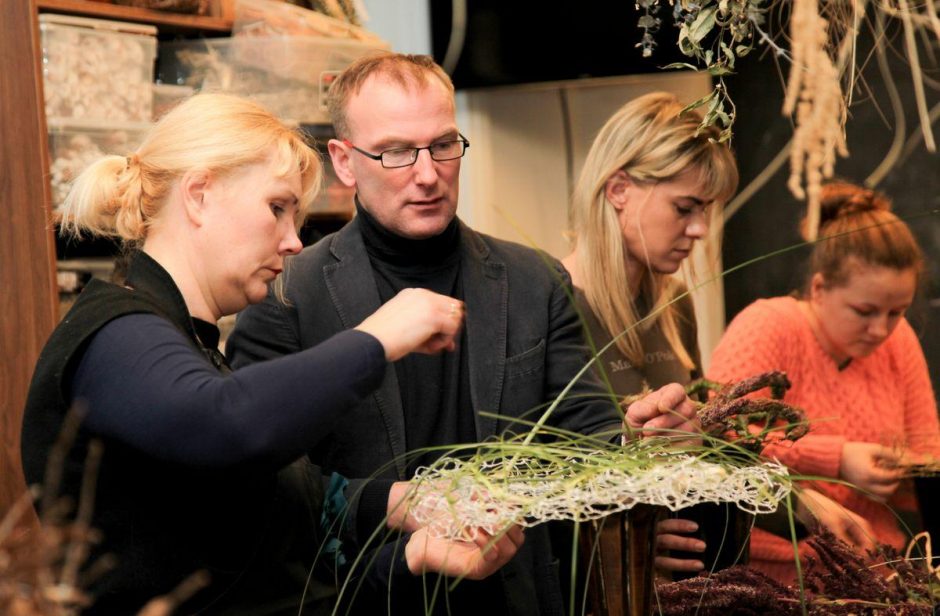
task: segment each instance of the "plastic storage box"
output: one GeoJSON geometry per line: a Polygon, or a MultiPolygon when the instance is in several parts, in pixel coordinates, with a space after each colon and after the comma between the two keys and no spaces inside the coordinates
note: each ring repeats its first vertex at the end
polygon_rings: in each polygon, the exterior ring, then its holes
{"type": "Polygon", "coordinates": [[[153,84],[153,119],[157,120],[174,107],[190,96],[194,93],[194,88],[183,85],[161,84],[153,84]]]}
{"type": "Polygon", "coordinates": [[[229,92],[253,98],[284,119],[305,123],[327,123],[324,95],[335,76],[358,57],[374,52],[374,48],[356,41],[321,37],[293,36],[238,37],[161,43],[158,76],[162,83],[188,85],[204,90],[229,92]]]}
{"type": "Polygon", "coordinates": [[[46,115],[51,118],[93,119],[123,122],[148,122],[152,114],[152,96],[151,89],[156,51],[156,28],[151,26],[52,14],[41,14],[40,21],[46,115]]]}
{"type": "Polygon", "coordinates": [[[373,33],[347,22],[279,0],[236,0],[234,11],[233,33],[237,35],[267,36],[274,35],[307,36],[317,36],[353,39],[375,48],[389,49],[388,43],[373,33]]]}
{"type": "Polygon", "coordinates": [[[53,208],[57,209],[62,205],[73,181],[88,165],[106,155],[111,154],[127,156],[139,146],[151,125],[147,123],[111,123],[106,126],[98,123],[86,121],[65,121],[52,119],[48,121],[50,148],[50,178],[53,208]]]}

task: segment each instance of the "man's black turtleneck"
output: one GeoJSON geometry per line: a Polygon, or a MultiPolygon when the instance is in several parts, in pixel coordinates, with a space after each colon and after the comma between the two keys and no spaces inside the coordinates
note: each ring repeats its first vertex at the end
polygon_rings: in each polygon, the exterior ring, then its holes
{"type": "MultiPolygon", "coordinates": [[[[413,353],[395,362],[405,422],[406,451],[413,452],[422,448],[447,446],[477,441],[473,409],[470,397],[469,363],[464,336],[462,332],[456,351],[432,356],[413,353]]],[[[362,238],[373,268],[380,298],[384,304],[404,288],[424,288],[464,301],[460,270],[460,232],[458,219],[454,218],[442,233],[430,238],[418,240],[400,237],[385,228],[356,201],[362,238]]],[[[448,614],[477,614],[484,610],[492,616],[502,616],[505,599],[498,575],[481,582],[460,585],[450,594],[448,614]]],[[[412,477],[419,466],[426,465],[440,457],[442,451],[427,451],[407,459],[407,476],[412,477]]],[[[400,585],[397,592],[409,597],[404,605],[421,606],[420,586],[400,585]]],[[[371,519],[360,514],[360,521],[371,519]]],[[[433,614],[445,613],[438,608],[433,614]]]]}
{"type": "MultiPolygon", "coordinates": [[[[411,354],[395,363],[405,421],[407,451],[477,440],[470,396],[468,367],[464,339],[462,334],[456,352],[433,355],[411,354]]],[[[455,217],[441,234],[427,239],[411,239],[389,232],[356,201],[363,240],[373,268],[381,301],[385,303],[405,288],[422,288],[463,300],[460,272],[460,237],[458,221],[455,217]]],[[[417,468],[438,458],[441,452],[430,452],[409,459],[408,470],[411,475],[417,468]]]]}

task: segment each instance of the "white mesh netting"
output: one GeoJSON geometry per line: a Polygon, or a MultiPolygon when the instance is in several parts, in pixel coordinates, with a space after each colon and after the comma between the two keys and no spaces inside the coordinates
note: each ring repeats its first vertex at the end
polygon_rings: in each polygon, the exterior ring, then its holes
{"type": "Polygon", "coordinates": [[[618,455],[607,451],[597,451],[551,459],[509,455],[491,460],[448,460],[431,468],[420,468],[414,480],[414,496],[410,503],[410,513],[436,537],[465,538],[478,527],[493,535],[513,523],[529,527],[551,520],[587,521],[628,509],[639,503],[665,506],[673,511],[703,502],[733,502],[742,510],[754,513],[772,513],[791,488],[786,467],[771,461],[741,466],[710,462],[688,455],[653,456],[646,460],[617,460],[618,455]]]}

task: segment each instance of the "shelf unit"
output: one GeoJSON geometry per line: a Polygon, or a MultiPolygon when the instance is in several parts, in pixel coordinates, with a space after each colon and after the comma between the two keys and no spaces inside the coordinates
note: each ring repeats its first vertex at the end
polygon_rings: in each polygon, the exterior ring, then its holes
{"type": "Polygon", "coordinates": [[[18,0],[0,2],[0,23],[4,23],[4,34],[0,38],[0,56],[13,64],[14,69],[0,71],[0,205],[6,215],[5,224],[0,225],[0,396],[0,506],[0,517],[25,490],[19,453],[21,420],[30,378],[42,347],[58,321],[58,297],[56,281],[56,254],[50,202],[47,126],[44,114],[41,47],[38,23],[39,12],[51,12],[153,24],[163,33],[187,36],[221,36],[230,32],[231,22],[220,17],[183,15],[117,5],[97,0],[18,0]]]}
{"type": "Polygon", "coordinates": [[[231,31],[232,23],[230,19],[216,16],[200,16],[170,13],[129,6],[116,5],[96,0],[36,0],[37,10],[84,16],[151,24],[166,32],[184,32],[226,34],[231,31]]]}

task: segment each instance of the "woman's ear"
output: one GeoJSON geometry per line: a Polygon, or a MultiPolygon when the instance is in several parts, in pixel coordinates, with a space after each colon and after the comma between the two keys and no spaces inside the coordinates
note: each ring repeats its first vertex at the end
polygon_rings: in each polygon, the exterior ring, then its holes
{"type": "Polygon", "coordinates": [[[809,287],[809,298],[811,301],[815,301],[820,298],[822,292],[826,290],[827,286],[825,278],[821,272],[815,272],[810,280],[809,287]]]}
{"type": "Polygon", "coordinates": [[[345,185],[349,187],[355,187],[356,183],[355,177],[350,167],[350,147],[346,145],[343,141],[336,139],[330,139],[328,142],[328,150],[333,166],[334,172],[339,180],[345,185]]]}
{"type": "Polygon", "coordinates": [[[204,221],[207,208],[211,199],[211,192],[215,184],[210,173],[204,170],[194,170],[185,172],[179,181],[179,190],[181,195],[184,210],[188,219],[197,226],[201,226],[204,221]]]}
{"type": "Polygon", "coordinates": [[[622,170],[618,170],[605,182],[605,195],[607,199],[618,211],[623,210],[627,203],[630,189],[634,185],[628,174],[622,170]]]}

